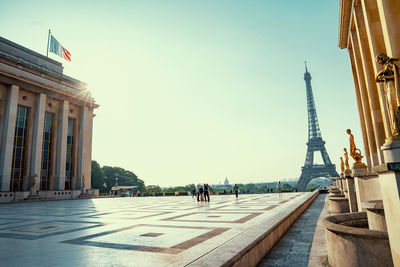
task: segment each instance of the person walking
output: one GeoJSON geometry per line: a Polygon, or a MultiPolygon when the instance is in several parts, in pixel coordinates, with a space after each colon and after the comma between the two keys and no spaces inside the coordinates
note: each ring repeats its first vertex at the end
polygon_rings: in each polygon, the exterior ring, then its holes
{"type": "Polygon", "coordinates": [[[204,184],[204,195],[205,201],[211,202],[210,201],[209,185],[208,184],[204,184]]]}
{"type": "Polygon", "coordinates": [[[192,200],[196,194],[196,186],[194,186],[192,190],[192,200]]]}
{"type": "Polygon", "coordinates": [[[239,186],[238,188],[237,184],[234,185],[234,189],[236,197],[237,198],[238,198],[239,186]]]}
{"type": "Polygon", "coordinates": [[[278,197],[281,198],[282,196],[281,188],[281,184],[280,181],[278,181],[276,189],[278,190],[276,190],[278,193],[278,197]]]}
{"type": "Polygon", "coordinates": [[[200,184],[198,184],[197,187],[197,193],[196,191],[197,195],[197,200],[199,203],[200,199],[200,184]]]}
{"type": "Polygon", "coordinates": [[[204,201],[204,189],[202,185],[200,183],[199,185],[199,189],[200,201],[204,201]]]}

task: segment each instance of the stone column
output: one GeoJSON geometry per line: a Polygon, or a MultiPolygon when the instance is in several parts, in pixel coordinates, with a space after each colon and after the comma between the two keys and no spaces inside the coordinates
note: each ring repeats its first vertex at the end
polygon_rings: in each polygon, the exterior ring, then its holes
{"type": "Polygon", "coordinates": [[[12,160],[13,154],[13,149],[15,132],[16,118],[17,118],[18,102],[19,87],[14,85],[10,85],[8,89],[8,96],[6,109],[5,114],[3,121],[2,135],[0,157],[0,192],[6,192],[10,190],[12,160]]]}
{"type": "Polygon", "coordinates": [[[363,66],[362,66],[358,38],[354,30],[352,30],[351,33],[350,38],[352,42],[353,46],[353,53],[356,73],[359,84],[360,94],[362,101],[364,112],[365,118],[367,139],[368,141],[371,158],[371,162],[372,166],[379,165],[377,150],[377,145],[375,140],[375,136],[373,124],[371,116],[371,108],[369,104],[368,96],[366,90],[366,86],[363,66]]]}
{"type": "Polygon", "coordinates": [[[46,94],[40,94],[36,96],[36,108],[34,116],[33,132],[32,139],[31,161],[30,172],[30,176],[31,180],[30,181],[31,195],[36,195],[36,193],[40,188],[41,171],[42,157],[42,144],[43,138],[44,122],[46,103],[46,94]],[[33,184],[34,175],[36,180],[34,186],[33,184]]]}
{"type": "MultiPolygon", "coordinates": [[[[382,148],[387,163],[378,170],[380,179],[380,183],[382,192],[383,204],[385,211],[385,215],[393,261],[395,266],[400,266],[400,196],[400,156],[398,151],[400,148],[400,142],[394,142],[392,143],[386,143],[382,148]]],[[[386,51],[389,57],[400,58],[400,8],[399,1],[393,0],[377,0],[377,4],[379,13],[380,21],[382,25],[383,38],[385,43],[386,51]]]]}
{"type": "Polygon", "coordinates": [[[355,31],[357,35],[358,45],[360,52],[361,57],[360,57],[363,70],[364,77],[369,104],[371,108],[371,113],[372,125],[374,129],[375,136],[375,140],[377,147],[377,153],[379,160],[379,164],[384,163],[383,155],[380,147],[385,141],[385,135],[382,116],[380,103],[379,100],[377,84],[376,83],[374,70],[372,64],[374,61],[371,56],[367,33],[365,27],[365,22],[362,9],[360,5],[354,7],[353,12],[353,16],[355,24],[355,31]]]}
{"type": "Polygon", "coordinates": [[[398,58],[400,57],[400,6],[399,1],[395,0],[377,0],[377,2],[381,24],[382,24],[382,30],[385,44],[387,53],[389,57],[393,57],[398,58]]]}
{"type": "Polygon", "coordinates": [[[69,102],[65,100],[60,102],[57,134],[56,151],[56,161],[55,184],[55,190],[64,190],[65,186],[66,161],[67,140],[68,120],[69,102]]]}
{"type": "MultiPolygon", "coordinates": [[[[372,166],[371,163],[371,157],[369,145],[367,137],[368,136],[366,126],[365,119],[366,121],[366,116],[363,104],[360,93],[360,87],[357,75],[356,74],[356,68],[354,60],[354,52],[352,47],[348,47],[349,55],[352,71],[356,97],[356,101],[358,109],[359,116],[360,122],[360,128],[361,128],[364,147],[365,153],[365,157],[367,164],[367,166],[372,166]]],[[[350,42],[351,44],[351,39],[350,42]]]]}
{"type": "MultiPolygon", "coordinates": [[[[362,0],[361,4],[363,11],[366,31],[368,38],[369,45],[374,75],[378,72],[381,68],[375,60],[376,55],[383,52],[386,52],[386,49],[383,37],[382,26],[379,17],[379,13],[376,0],[362,0]]],[[[385,133],[386,138],[390,138],[392,136],[390,126],[387,107],[386,103],[385,96],[384,88],[382,83],[378,83],[377,86],[381,111],[385,133]]]]}
{"type": "Polygon", "coordinates": [[[79,134],[78,136],[79,140],[78,159],[78,188],[82,189],[85,193],[86,189],[91,189],[91,157],[92,135],[92,131],[93,111],[86,107],[82,107],[81,110],[79,134]],[[86,184],[82,185],[83,176],[85,179],[85,183],[86,184]]]}

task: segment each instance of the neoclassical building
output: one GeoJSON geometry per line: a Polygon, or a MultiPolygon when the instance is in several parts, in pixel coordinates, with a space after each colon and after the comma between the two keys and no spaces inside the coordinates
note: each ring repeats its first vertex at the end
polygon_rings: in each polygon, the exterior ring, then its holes
{"type": "Polygon", "coordinates": [[[93,110],[97,107],[86,84],[63,74],[63,68],[62,64],[10,41],[0,37],[0,169],[0,202],[6,201],[19,200],[30,197],[43,198],[65,198],[76,197],[82,194],[93,194],[91,187],[91,162],[92,140],[93,110]]]}
{"type": "Polygon", "coordinates": [[[355,266],[364,260],[363,266],[374,266],[374,259],[381,262],[375,266],[391,266],[391,261],[394,266],[400,266],[400,86],[400,0],[340,0],[339,47],[348,51],[351,67],[364,147],[362,151],[357,151],[350,137],[350,153],[356,162],[353,166],[351,171],[342,167],[341,177],[337,179],[336,184],[343,195],[335,198],[330,198],[330,204],[347,203],[347,211],[343,207],[340,216],[331,216],[330,221],[327,225],[327,236],[334,236],[340,232],[341,237],[345,236],[352,240],[361,237],[366,237],[363,242],[358,243],[353,241],[351,249],[347,248],[342,250],[340,245],[331,243],[340,242],[345,239],[328,239],[329,262],[333,266],[345,266],[344,263],[351,263],[350,258],[355,259],[351,266],[355,266]],[[368,228],[361,230],[356,227],[344,229],[337,222],[347,218],[358,219],[368,219],[368,228]],[[387,238],[391,246],[384,249],[379,243],[383,244],[387,238]],[[356,161],[360,155],[364,156],[362,160],[366,165],[356,161]],[[363,250],[363,245],[367,246],[371,241],[370,250],[363,250]],[[383,264],[384,255],[390,260],[383,264]],[[340,259],[342,254],[347,255],[340,259]],[[336,230],[331,229],[332,224],[336,230]],[[358,233],[357,238],[354,231],[358,233]],[[356,255],[357,259],[351,256],[356,255]]]}

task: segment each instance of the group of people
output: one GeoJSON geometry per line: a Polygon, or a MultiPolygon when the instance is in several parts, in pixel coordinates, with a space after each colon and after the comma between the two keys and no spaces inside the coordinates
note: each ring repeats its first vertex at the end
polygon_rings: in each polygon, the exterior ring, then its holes
{"type": "Polygon", "coordinates": [[[197,196],[197,200],[198,202],[202,201],[206,201],[210,202],[210,193],[211,189],[207,182],[204,185],[200,184],[197,185],[197,187],[195,186],[192,191],[192,197],[193,199],[196,194],[197,196]]]}

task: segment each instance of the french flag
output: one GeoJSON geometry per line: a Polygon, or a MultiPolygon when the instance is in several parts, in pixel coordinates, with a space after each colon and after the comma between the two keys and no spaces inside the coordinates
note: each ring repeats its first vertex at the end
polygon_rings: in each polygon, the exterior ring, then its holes
{"type": "Polygon", "coordinates": [[[67,60],[67,61],[71,61],[71,55],[69,51],[67,50],[62,46],[60,44],[54,37],[55,36],[51,35],[50,45],[50,49],[49,51],[67,60]]]}

